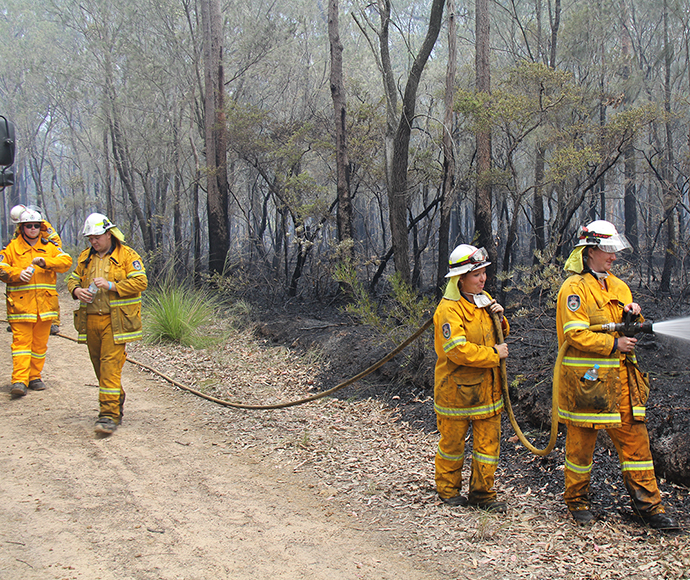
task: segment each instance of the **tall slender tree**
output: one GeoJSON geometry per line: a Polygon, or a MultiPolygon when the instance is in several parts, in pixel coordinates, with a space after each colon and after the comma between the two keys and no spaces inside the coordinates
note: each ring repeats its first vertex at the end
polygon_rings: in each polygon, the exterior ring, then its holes
{"type": "Polygon", "coordinates": [[[223,21],[220,0],[201,0],[204,54],[205,90],[204,106],[205,128],[205,150],[207,174],[207,209],[209,237],[209,269],[214,272],[223,272],[226,256],[229,246],[228,199],[229,186],[227,178],[227,146],[224,101],[223,34],[223,21]]]}

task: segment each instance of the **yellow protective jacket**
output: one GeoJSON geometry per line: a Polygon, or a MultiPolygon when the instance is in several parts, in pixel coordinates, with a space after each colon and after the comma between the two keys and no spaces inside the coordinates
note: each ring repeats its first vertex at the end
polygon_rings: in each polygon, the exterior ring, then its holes
{"type": "Polygon", "coordinates": [[[58,295],[56,287],[57,272],[66,272],[72,264],[72,258],[59,247],[41,237],[33,247],[20,235],[12,240],[0,253],[0,279],[6,283],[6,297],[8,322],[35,322],[39,320],[57,320],[59,310],[58,295]],[[20,274],[37,257],[45,258],[46,268],[35,266],[35,271],[29,282],[25,283],[20,280],[20,274]]]}
{"type": "MultiPolygon", "coordinates": [[[[462,297],[458,300],[442,299],[434,314],[436,363],[435,372],[434,407],[436,414],[449,419],[481,419],[493,416],[501,412],[504,405],[501,388],[500,369],[500,357],[494,349],[496,336],[489,308],[479,308],[462,297]]],[[[504,335],[508,335],[509,327],[504,317],[503,322],[504,335]]]]}
{"type": "MultiPolygon", "coordinates": [[[[147,288],[147,277],[143,263],[139,255],[131,248],[116,241],[114,248],[110,254],[105,276],[107,280],[114,283],[114,289],[106,293],[109,305],[114,341],[117,345],[137,340],[142,337],[141,305],[141,293],[147,288]]],[[[71,295],[77,287],[87,288],[94,278],[94,269],[91,265],[91,258],[94,252],[93,248],[87,248],[79,255],[76,268],[66,282],[71,295]]],[[[74,312],[74,322],[80,344],[86,342],[87,304],[80,302],[80,308],[74,312]]]]}
{"type": "Polygon", "coordinates": [[[617,333],[593,332],[588,329],[592,326],[611,322],[621,323],[625,306],[633,301],[630,289],[622,280],[611,274],[605,279],[607,290],[603,289],[594,275],[586,273],[572,275],[563,284],[558,295],[556,324],[560,349],[565,340],[568,345],[559,373],[559,418],[561,422],[589,428],[608,428],[621,426],[621,396],[629,393],[634,419],[645,420],[645,404],[649,395],[648,383],[637,368],[634,353],[626,355],[614,349],[615,339],[621,335],[617,333]],[[599,365],[599,379],[593,382],[585,380],[582,375],[595,364],[599,365]],[[628,380],[631,372],[633,380],[628,380]]]}

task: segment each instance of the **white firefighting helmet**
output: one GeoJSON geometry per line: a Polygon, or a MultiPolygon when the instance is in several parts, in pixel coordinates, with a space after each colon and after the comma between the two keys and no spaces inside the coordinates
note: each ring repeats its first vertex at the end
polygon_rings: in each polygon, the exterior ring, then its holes
{"type": "Polygon", "coordinates": [[[86,237],[94,235],[96,236],[101,235],[110,229],[114,228],[115,226],[105,215],[98,213],[92,213],[86,218],[83,229],[82,235],[86,237]]]}
{"type": "Polygon", "coordinates": [[[11,221],[16,224],[18,223],[22,213],[28,208],[21,204],[15,206],[11,209],[10,216],[11,221]]]}
{"type": "Polygon", "coordinates": [[[467,244],[461,244],[452,251],[449,260],[449,266],[450,270],[446,276],[448,278],[466,273],[490,265],[488,253],[484,247],[480,248],[467,244]]]}
{"type": "Polygon", "coordinates": [[[588,225],[580,227],[579,236],[579,241],[576,247],[585,246],[595,246],[605,252],[610,253],[618,252],[632,248],[631,244],[623,234],[619,234],[612,223],[604,220],[595,220],[588,225]]]}
{"type": "Polygon", "coordinates": [[[86,218],[82,233],[83,237],[98,236],[110,231],[113,236],[121,242],[124,242],[124,235],[105,215],[98,213],[92,213],[86,218]]]}
{"type": "Polygon", "coordinates": [[[20,205],[17,205],[12,208],[10,215],[12,221],[17,224],[42,222],[43,218],[39,210],[20,205]]]}

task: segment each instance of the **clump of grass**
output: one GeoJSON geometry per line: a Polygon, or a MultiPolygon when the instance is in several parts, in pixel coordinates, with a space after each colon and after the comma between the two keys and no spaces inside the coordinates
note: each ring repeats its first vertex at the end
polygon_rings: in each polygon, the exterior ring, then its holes
{"type": "Polygon", "coordinates": [[[196,288],[189,284],[177,283],[167,281],[157,288],[151,289],[145,293],[144,316],[144,336],[147,341],[153,343],[175,343],[196,348],[204,348],[217,342],[218,338],[213,332],[209,332],[208,327],[212,325],[221,306],[220,302],[209,290],[196,288]]]}

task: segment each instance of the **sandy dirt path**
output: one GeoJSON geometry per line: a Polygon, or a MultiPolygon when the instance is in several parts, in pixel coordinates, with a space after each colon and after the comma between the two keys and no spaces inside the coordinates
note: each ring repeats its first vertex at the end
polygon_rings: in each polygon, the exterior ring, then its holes
{"type": "MultiPolygon", "coordinates": [[[[126,363],[123,383],[128,395],[123,425],[112,437],[98,438],[92,429],[97,415],[97,386],[86,348],[62,337],[51,337],[43,378],[49,389],[15,400],[10,399],[11,337],[3,322],[0,334],[0,357],[3,371],[0,386],[0,580],[63,579],[116,580],[267,579],[421,579],[435,577],[422,560],[414,562],[404,557],[377,532],[364,529],[309,489],[309,483],[296,474],[280,473],[279,480],[269,463],[247,451],[237,450],[207,424],[204,417],[214,411],[212,405],[173,388],[126,363]]],[[[69,309],[63,309],[62,332],[74,337],[69,309]]]]}

